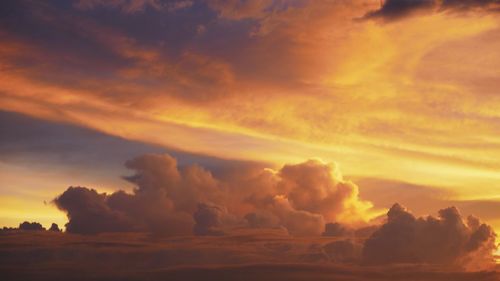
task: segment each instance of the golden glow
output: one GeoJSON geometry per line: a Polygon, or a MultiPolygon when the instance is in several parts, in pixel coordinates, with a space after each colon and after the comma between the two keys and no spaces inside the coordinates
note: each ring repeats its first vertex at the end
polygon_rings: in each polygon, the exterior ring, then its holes
{"type": "MultiPolygon", "coordinates": [[[[500,86],[500,20],[496,16],[471,14],[459,16],[446,12],[385,23],[369,20],[351,20],[367,12],[359,7],[330,9],[311,4],[304,12],[294,10],[267,20],[254,35],[264,47],[278,43],[275,38],[289,38],[280,47],[294,71],[290,76],[296,81],[262,81],[238,75],[229,61],[190,51],[183,54],[180,63],[162,60],[158,49],[144,47],[113,30],[101,30],[96,26],[86,26],[89,34],[121,56],[138,60],[138,66],[117,69],[116,74],[122,79],[142,78],[156,80],[155,86],[113,81],[97,81],[82,77],[79,85],[63,85],[37,78],[37,70],[0,71],[0,109],[31,114],[36,117],[73,123],[129,139],[158,144],[182,150],[228,158],[270,161],[277,166],[287,162],[297,162],[313,157],[338,162],[346,175],[378,177],[446,188],[454,191],[459,199],[498,198],[500,185],[500,130],[498,126],[500,99],[496,93],[500,86]],[[192,91],[181,95],[163,77],[169,77],[192,91]],[[201,80],[211,80],[210,86],[196,85],[201,80]],[[132,100],[124,100],[123,96],[130,96],[132,100]]],[[[0,65],[7,69],[9,56],[20,55],[41,59],[43,52],[14,40],[0,43],[0,65]]],[[[264,52],[253,54],[256,60],[266,60],[264,52]]],[[[1,202],[14,202],[7,197],[1,202]]]]}

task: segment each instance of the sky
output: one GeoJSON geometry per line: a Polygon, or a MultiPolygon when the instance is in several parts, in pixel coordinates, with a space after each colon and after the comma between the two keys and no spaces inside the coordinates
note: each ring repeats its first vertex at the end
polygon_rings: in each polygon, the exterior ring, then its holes
{"type": "MultiPolygon", "coordinates": [[[[169,234],[184,234],[186,229],[202,235],[219,233],[203,218],[217,216],[217,226],[239,226],[243,217],[249,225],[283,226],[293,235],[321,234],[325,224],[337,222],[358,228],[381,222],[397,202],[411,210],[416,217],[431,215],[443,222],[448,217],[437,211],[454,205],[464,217],[472,213],[500,233],[500,37],[500,0],[333,0],[317,1],[295,0],[87,0],[3,1],[0,6],[0,226],[16,227],[23,220],[38,221],[48,228],[53,221],[73,232],[130,231],[164,231],[158,220],[177,226],[169,234]],[[91,214],[80,208],[79,202],[90,208],[99,207],[91,214]],[[97,215],[101,224],[86,221],[89,215],[97,215]],[[137,224],[138,217],[151,218],[147,223],[137,224]]],[[[472,233],[478,229],[471,224],[468,231],[472,233]]]]}

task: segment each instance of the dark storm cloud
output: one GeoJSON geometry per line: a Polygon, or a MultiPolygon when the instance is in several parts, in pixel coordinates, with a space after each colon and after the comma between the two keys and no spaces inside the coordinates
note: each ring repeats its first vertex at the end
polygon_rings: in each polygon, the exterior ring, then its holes
{"type": "Polygon", "coordinates": [[[445,0],[441,1],[435,0],[385,0],[379,9],[368,13],[365,17],[369,18],[372,17],[381,17],[389,19],[394,19],[406,16],[415,12],[428,12],[433,10],[442,11],[454,10],[457,11],[463,11],[471,9],[480,8],[488,9],[498,7],[500,1],[496,0],[445,0]]]}
{"type": "Polygon", "coordinates": [[[485,263],[493,262],[492,251],[496,249],[495,240],[495,234],[490,226],[480,222],[477,218],[469,216],[466,223],[457,209],[453,207],[440,210],[438,218],[430,216],[423,218],[417,218],[397,203],[389,211],[387,215],[388,219],[364,244],[363,253],[363,258],[365,262],[372,264],[405,263],[426,263],[441,264],[451,266],[468,266],[473,268],[485,263]]]}
{"type": "Polygon", "coordinates": [[[432,8],[435,4],[435,0],[385,0],[383,4],[380,9],[373,12],[368,13],[366,17],[380,17],[395,18],[400,17],[419,10],[428,9],[432,8]]]}

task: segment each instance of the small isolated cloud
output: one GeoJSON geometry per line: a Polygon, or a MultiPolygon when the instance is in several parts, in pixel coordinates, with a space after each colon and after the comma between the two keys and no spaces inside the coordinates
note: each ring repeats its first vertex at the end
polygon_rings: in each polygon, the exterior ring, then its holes
{"type": "Polygon", "coordinates": [[[432,216],[417,218],[399,204],[394,204],[387,214],[387,222],[371,235],[364,244],[363,255],[364,261],[371,264],[409,263],[422,263],[441,264],[450,266],[473,267],[479,268],[493,262],[492,252],[497,248],[494,242],[496,236],[491,227],[481,222],[476,218],[471,216],[465,222],[458,210],[452,207],[440,210],[437,218],[432,216]]]}
{"type": "Polygon", "coordinates": [[[39,223],[37,222],[29,222],[25,221],[19,225],[19,230],[37,231],[42,231],[46,229],[39,223]]]}
{"type": "Polygon", "coordinates": [[[50,229],[49,227],[49,231],[60,232],[61,232],[61,230],[57,224],[56,223],[52,223],[50,229]]]}

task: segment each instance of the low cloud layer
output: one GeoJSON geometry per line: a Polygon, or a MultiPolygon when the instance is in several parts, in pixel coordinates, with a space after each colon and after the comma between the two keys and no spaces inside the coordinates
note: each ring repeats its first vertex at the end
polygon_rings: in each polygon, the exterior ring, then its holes
{"type": "Polygon", "coordinates": [[[41,233],[29,232],[19,232],[0,236],[0,244],[9,246],[0,248],[0,271],[4,280],[250,280],[344,280],[357,281],[376,280],[381,281],[414,280],[493,281],[498,280],[499,274],[491,271],[475,272],[465,272],[448,269],[441,266],[423,265],[380,265],[366,267],[355,263],[361,250],[358,244],[351,241],[339,241],[335,238],[330,239],[323,237],[297,238],[286,235],[281,230],[257,230],[247,229],[227,236],[209,237],[194,236],[179,238],[151,236],[146,234],[122,233],[86,236],[48,232],[41,233]]]}
{"type": "Polygon", "coordinates": [[[128,168],[134,170],[135,174],[125,179],[137,186],[131,194],[122,191],[106,194],[84,187],[71,187],[53,201],[57,207],[67,213],[69,221],[66,227],[68,232],[89,234],[103,232],[145,231],[173,235],[189,234],[206,235],[222,234],[225,227],[244,226],[257,228],[284,227],[291,235],[320,235],[324,230],[325,222],[340,222],[348,224],[362,224],[369,220],[372,204],[359,198],[357,185],[343,179],[335,165],[313,160],[298,164],[286,165],[279,170],[242,168],[247,170],[234,173],[239,176],[229,176],[217,178],[209,171],[197,165],[178,166],[176,159],[168,155],[148,154],[126,162],[128,168]]]}
{"type": "Polygon", "coordinates": [[[465,222],[458,210],[454,207],[440,210],[437,218],[432,216],[417,218],[399,204],[395,204],[389,211],[387,215],[387,222],[380,227],[365,243],[363,251],[363,258],[365,262],[372,264],[411,263],[427,263],[462,266],[479,269],[486,264],[493,262],[492,252],[496,249],[495,240],[495,234],[490,226],[483,223],[476,217],[469,216],[465,222]]]}

